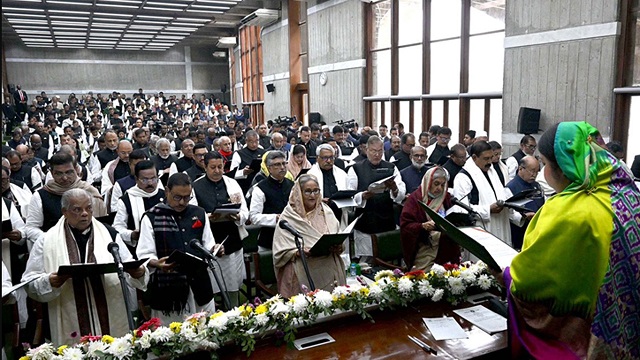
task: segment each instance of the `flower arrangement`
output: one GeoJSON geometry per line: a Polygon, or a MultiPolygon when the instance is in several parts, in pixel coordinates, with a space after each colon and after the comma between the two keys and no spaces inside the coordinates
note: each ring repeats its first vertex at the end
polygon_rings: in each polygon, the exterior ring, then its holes
{"type": "Polygon", "coordinates": [[[335,287],[333,291],[317,290],[310,292],[306,289],[287,300],[277,295],[263,302],[256,298],[254,304],[248,303],[225,312],[219,311],[212,314],[202,312],[191,315],[181,323],[175,322],[165,326],[155,317],[130,333],[118,338],[108,336],[83,336],[77,345],[70,346],[64,345],[56,348],[51,344],[44,344],[28,351],[20,360],[63,359],[146,359],[149,353],[174,358],[199,350],[209,350],[215,358],[215,350],[225,343],[234,342],[249,356],[254,349],[256,336],[275,329],[277,340],[293,343],[297,327],[313,323],[320,315],[330,315],[340,311],[354,311],[364,319],[372,317],[366,312],[366,306],[377,305],[382,309],[398,306],[406,306],[413,301],[425,299],[435,302],[446,301],[454,305],[464,301],[470,288],[486,290],[499,286],[493,276],[488,273],[486,263],[474,263],[434,265],[430,272],[418,271],[407,272],[384,270],[377,273],[372,284],[367,285],[362,278],[358,278],[360,284],[335,287]]]}

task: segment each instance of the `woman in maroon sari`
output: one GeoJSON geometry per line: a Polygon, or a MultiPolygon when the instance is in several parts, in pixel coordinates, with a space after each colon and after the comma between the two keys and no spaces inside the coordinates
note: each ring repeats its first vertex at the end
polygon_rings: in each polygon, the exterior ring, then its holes
{"type": "Polygon", "coordinates": [[[436,229],[435,224],[426,214],[419,202],[424,203],[444,217],[445,210],[451,207],[450,195],[447,190],[448,174],[442,167],[436,166],[427,171],[423,178],[420,186],[409,196],[404,205],[400,220],[401,237],[404,260],[409,270],[429,270],[434,263],[444,264],[448,262],[459,263],[460,257],[460,247],[436,229]]]}

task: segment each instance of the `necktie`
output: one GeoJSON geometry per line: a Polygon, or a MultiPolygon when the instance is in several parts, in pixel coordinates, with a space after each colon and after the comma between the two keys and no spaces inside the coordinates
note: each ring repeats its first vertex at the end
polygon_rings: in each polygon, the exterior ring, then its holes
{"type": "Polygon", "coordinates": [[[19,92],[21,101],[24,101],[24,96],[22,91],[20,90],[19,92]]]}

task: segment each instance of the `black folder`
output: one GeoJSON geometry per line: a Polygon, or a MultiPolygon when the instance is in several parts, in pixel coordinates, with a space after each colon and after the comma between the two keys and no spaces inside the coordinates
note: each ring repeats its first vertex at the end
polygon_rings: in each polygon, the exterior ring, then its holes
{"type": "Polygon", "coordinates": [[[13,230],[13,226],[12,225],[11,220],[4,220],[6,221],[2,221],[2,234],[4,234],[12,231],[13,230]]]}
{"type": "Polygon", "coordinates": [[[354,196],[358,192],[355,190],[340,190],[330,197],[330,200],[336,200],[350,198],[354,196]]]}
{"type": "MultiPolygon", "coordinates": [[[[83,262],[82,264],[60,265],[57,271],[57,275],[69,275],[72,277],[88,277],[88,276],[105,274],[117,272],[117,265],[114,263],[100,263],[96,264],[92,263],[87,264],[83,262]]],[[[134,269],[145,263],[149,259],[145,257],[145,259],[123,262],[123,266],[125,270],[134,269]]]]}
{"type": "Polygon", "coordinates": [[[261,170],[262,158],[256,158],[255,160],[254,158],[249,166],[250,169],[257,173],[258,172],[261,170]]]}
{"type": "Polygon", "coordinates": [[[201,258],[192,254],[184,252],[178,250],[174,250],[166,261],[166,263],[177,263],[179,267],[180,272],[188,274],[194,274],[199,272],[206,271],[208,267],[207,263],[201,258]]]}
{"type": "MultiPolygon", "coordinates": [[[[434,221],[443,232],[461,246],[465,248],[485,263],[490,267],[497,271],[501,271],[501,267],[484,245],[480,243],[475,239],[468,235],[459,228],[450,223],[450,222],[428,207],[425,203],[420,201],[419,203],[423,209],[427,212],[428,216],[434,221]]],[[[511,248],[510,256],[515,256],[518,252],[511,248]]],[[[491,234],[496,240],[501,243],[508,248],[509,246],[491,234]]],[[[502,251],[505,247],[500,247],[502,251]]],[[[469,229],[473,229],[472,227],[468,227],[469,229]]]]}
{"type": "Polygon", "coordinates": [[[296,178],[297,179],[301,176],[307,173],[311,169],[309,168],[305,169],[301,169],[299,173],[296,178]]]}
{"type": "Polygon", "coordinates": [[[359,216],[350,224],[344,230],[339,233],[333,234],[326,234],[321,237],[314,245],[310,250],[311,256],[326,256],[330,254],[329,247],[342,244],[349,236],[353,232],[353,228],[361,216],[359,216]]]}

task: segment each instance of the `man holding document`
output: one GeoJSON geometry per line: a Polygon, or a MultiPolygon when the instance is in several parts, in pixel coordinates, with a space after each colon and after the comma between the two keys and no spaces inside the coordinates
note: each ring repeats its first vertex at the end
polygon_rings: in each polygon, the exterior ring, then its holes
{"type": "Polygon", "coordinates": [[[348,171],[347,180],[349,189],[359,191],[353,198],[359,207],[356,211],[356,215],[363,215],[356,225],[355,238],[355,257],[366,256],[372,256],[373,252],[371,238],[371,234],[394,230],[396,226],[393,206],[394,202],[399,203],[405,198],[405,185],[402,181],[400,173],[394,164],[383,160],[383,142],[378,136],[371,136],[366,145],[366,159],[353,165],[348,171]]]}
{"type": "MultiPolygon", "coordinates": [[[[225,255],[219,258],[220,268],[215,271],[220,271],[224,276],[232,308],[239,305],[239,290],[242,284],[244,268],[242,241],[248,234],[244,226],[249,214],[245,199],[237,181],[227,176],[223,176],[224,172],[224,158],[217,152],[210,152],[205,156],[204,161],[206,175],[195,181],[193,185],[194,196],[192,197],[191,204],[201,206],[209,216],[212,234],[218,239],[224,239],[225,255]],[[231,204],[238,206],[222,207],[231,204]]],[[[214,282],[214,293],[220,292],[214,282]]]]}
{"type": "MultiPolygon", "coordinates": [[[[287,221],[291,228],[295,229],[301,236],[300,240],[307,262],[310,276],[316,288],[332,291],[334,287],[346,284],[346,277],[345,268],[340,256],[343,251],[343,245],[335,245],[329,248],[329,254],[322,256],[311,256],[311,249],[323,235],[337,233],[339,229],[339,224],[329,207],[322,202],[322,194],[316,176],[305,174],[300,177],[293,186],[289,200],[280,218],[280,222],[287,221]]],[[[294,239],[294,235],[278,226],[275,230],[273,244],[273,254],[279,294],[286,298],[302,293],[301,285],[311,288],[294,239]]]]}

